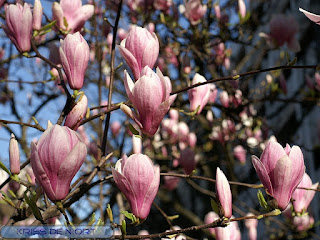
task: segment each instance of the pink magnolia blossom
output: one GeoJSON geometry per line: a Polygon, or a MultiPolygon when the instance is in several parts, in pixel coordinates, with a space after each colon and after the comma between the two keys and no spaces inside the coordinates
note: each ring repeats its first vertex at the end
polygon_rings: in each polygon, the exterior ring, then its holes
{"type": "Polygon", "coordinates": [[[179,111],[178,111],[174,109],[170,109],[169,112],[169,116],[172,121],[176,123],[178,123],[179,119],[179,111]]]}
{"type": "Polygon", "coordinates": [[[163,76],[160,70],[157,68],[157,74],[150,69],[147,65],[141,72],[141,77],[134,83],[127,72],[125,70],[124,77],[125,89],[130,100],[138,111],[139,113],[139,117],[135,118],[136,123],[141,127],[142,132],[146,134],[151,136],[155,134],[162,120],[169,109],[176,96],[177,95],[170,96],[171,88],[171,83],[169,78],[163,76]]]}
{"type": "MultiPolygon", "coordinates": [[[[210,211],[209,213],[205,215],[204,222],[206,224],[210,224],[219,219],[219,218],[218,214],[213,211],[210,211]]],[[[209,228],[210,233],[214,235],[215,235],[215,229],[217,228],[209,228]]]]}
{"type": "MultiPolygon", "coordinates": [[[[200,114],[202,110],[207,103],[209,99],[211,91],[210,90],[210,85],[206,84],[188,90],[188,94],[190,102],[190,110],[193,111],[195,111],[199,106],[199,111],[198,109],[197,114],[200,114]]],[[[196,73],[191,84],[194,85],[198,83],[202,83],[207,81],[203,76],[197,73],[196,73]]]]}
{"type": "Polygon", "coordinates": [[[89,47],[86,41],[80,33],[78,32],[72,34],[68,34],[64,40],[60,40],[61,45],[59,49],[61,63],[66,74],[67,78],[70,88],[74,90],[78,90],[82,88],[84,81],[84,77],[86,69],[88,64],[89,58],[89,51],[90,53],[89,47]]]}
{"type": "Polygon", "coordinates": [[[56,24],[59,28],[60,29],[64,31],[70,31],[70,33],[74,33],[81,30],[85,23],[94,13],[94,6],[90,4],[87,4],[82,6],[82,0],[60,0],[60,4],[56,2],[53,3],[52,8],[52,12],[53,20],[57,20],[56,24]],[[65,18],[67,22],[67,26],[66,27],[65,22],[65,18]]]}
{"type": "Polygon", "coordinates": [[[127,0],[126,3],[131,10],[136,11],[138,10],[138,8],[143,6],[145,2],[145,0],[127,0]]]}
{"type": "Polygon", "coordinates": [[[119,133],[121,129],[121,125],[122,126],[120,122],[119,121],[115,121],[113,122],[112,122],[111,126],[110,126],[112,134],[115,136],[117,136],[119,133]]]}
{"type": "Polygon", "coordinates": [[[187,148],[183,150],[182,150],[180,154],[180,158],[178,159],[179,163],[182,167],[185,173],[185,174],[189,174],[195,169],[196,165],[195,153],[194,152],[192,149],[187,148]]]}
{"type": "Polygon", "coordinates": [[[172,4],[172,0],[155,0],[153,4],[154,8],[158,10],[165,11],[163,12],[168,13],[169,10],[172,4]]]}
{"type": "MultiPolygon", "coordinates": [[[[257,238],[257,230],[258,220],[253,218],[249,219],[245,219],[245,225],[248,230],[249,240],[256,240],[257,238]]],[[[245,216],[254,216],[254,214],[250,213],[249,213],[245,216]]]]}
{"type": "Polygon", "coordinates": [[[220,2],[214,4],[214,9],[215,15],[218,20],[220,20],[221,16],[221,11],[219,3],[220,2]]]}
{"type": "Polygon", "coordinates": [[[142,151],[142,142],[141,138],[137,137],[133,135],[132,136],[132,147],[133,145],[132,149],[133,153],[141,153],[142,151]]]}
{"type": "Polygon", "coordinates": [[[135,216],[141,219],[145,219],[148,215],[153,201],[157,193],[159,187],[160,179],[160,170],[159,166],[154,165],[149,157],[145,155],[141,154],[134,154],[129,157],[125,155],[117,162],[115,166],[112,170],[113,177],[116,184],[120,190],[126,197],[130,204],[132,212],[135,216]]]}
{"type": "MultiPolygon", "coordinates": [[[[138,235],[150,235],[150,233],[146,230],[140,230],[138,233],[138,235]]],[[[145,238],[142,240],[152,240],[149,238],[145,238]]]]}
{"type": "Polygon", "coordinates": [[[174,49],[173,46],[166,46],[165,49],[165,55],[168,62],[172,64],[176,67],[178,67],[179,63],[177,56],[177,49],[174,49]]]}
{"type": "Polygon", "coordinates": [[[12,174],[19,174],[20,172],[20,153],[19,149],[18,142],[15,137],[13,133],[11,135],[9,146],[9,150],[10,166],[10,170],[12,174]]]}
{"type": "Polygon", "coordinates": [[[238,222],[237,221],[233,221],[226,227],[219,227],[215,228],[216,238],[216,240],[240,240],[241,238],[241,234],[240,230],[238,226],[238,222]]]}
{"type": "Polygon", "coordinates": [[[301,216],[294,216],[293,219],[292,223],[296,228],[299,232],[305,231],[311,228],[314,224],[314,218],[311,216],[307,214],[305,214],[301,216]]]}
{"type": "Polygon", "coordinates": [[[225,175],[220,169],[219,166],[216,171],[216,190],[217,198],[221,207],[221,211],[220,216],[222,217],[231,218],[232,214],[232,196],[230,186],[228,181],[225,175]]]}
{"type": "Polygon", "coordinates": [[[176,125],[175,125],[173,129],[175,136],[179,142],[180,141],[187,142],[188,140],[188,136],[190,132],[189,127],[185,122],[180,122],[176,125]]]}
{"type": "Polygon", "coordinates": [[[135,80],[139,79],[141,77],[140,74],[143,68],[147,66],[152,69],[158,57],[159,51],[159,42],[157,37],[155,33],[150,33],[147,29],[139,27],[134,27],[129,33],[126,39],[123,40],[120,45],[118,45],[120,51],[122,55],[134,74],[135,80]]]}
{"type": "Polygon", "coordinates": [[[246,14],[246,6],[244,0],[238,0],[238,8],[239,14],[241,18],[245,18],[246,14]]]}
{"type": "Polygon", "coordinates": [[[297,146],[293,146],[292,148],[288,145],[284,149],[280,144],[276,142],[270,141],[267,145],[262,154],[260,158],[253,156],[252,161],[260,180],[266,189],[268,194],[274,198],[276,203],[272,207],[282,210],[286,209],[293,193],[302,179],[305,169],[303,155],[301,149],[297,146]]]}
{"type": "Polygon", "coordinates": [[[40,0],[36,0],[34,1],[33,16],[33,29],[36,30],[40,30],[41,28],[42,19],[43,9],[41,3],[41,1],[40,0]]]}
{"type": "Polygon", "coordinates": [[[37,181],[41,186],[51,201],[58,201],[64,199],[68,194],[71,181],[82,165],[87,155],[87,149],[79,134],[65,126],[54,125],[48,128],[41,136],[37,144],[31,142],[31,155],[30,162],[37,181]]]}
{"type": "Polygon", "coordinates": [[[320,15],[317,15],[313,13],[307,11],[301,8],[299,8],[299,12],[300,11],[305,14],[306,17],[309,18],[309,19],[317,24],[320,24],[320,15]]]}
{"type": "Polygon", "coordinates": [[[234,155],[237,160],[240,160],[238,161],[242,164],[245,164],[246,160],[246,150],[240,145],[238,145],[234,148],[233,153],[234,155]]]}
{"type": "MultiPolygon", "coordinates": [[[[299,189],[298,188],[293,192],[292,196],[293,202],[293,207],[295,211],[295,212],[300,213],[304,211],[306,211],[316,192],[311,190],[299,189]]],[[[312,185],[312,181],[308,174],[304,173],[303,177],[298,187],[303,188],[313,189],[317,189],[319,183],[316,183],[312,185]]]]}
{"type": "Polygon", "coordinates": [[[190,147],[193,148],[196,146],[197,141],[197,137],[195,133],[194,132],[190,132],[192,133],[189,133],[188,138],[187,140],[190,147]]]}
{"type": "Polygon", "coordinates": [[[300,50],[300,46],[299,42],[295,39],[295,36],[299,29],[299,26],[295,19],[291,16],[286,16],[282,14],[278,14],[273,16],[270,22],[270,34],[266,36],[270,38],[276,46],[283,46],[286,42],[288,47],[289,48],[294,51],[298,51],[300,50]]]}
{"type": "Polygon", "coordinates": [[[119,29],[118,30],[117,35],[120,41],[123,41],[128,35],[128,33],[125,29],[121,28],[119,29]]]}
{"type": "Polygon", "coordinates": [[[86,96],[84,95],[82,95],[78,101],[69,113],[66,118],[65,123],[64,125],[74,130],[77,130],[81,123],[87,112],[88,100],[86,96]]]}
{"type": "Polygon", "coordinates": [[[4,31],[20,52],[26,52],[30,51],[31,47],[32,22],[32,13],[29,5],[26,2],[23,6],[18,3],[16,5],[12,4],[9,5],[6,10],[6,24],[7,25],[3,26],[4,31]]]}
{"type": "Polygon", "coordinates": [[[232,98],[232,102],[233,102],[235,107],[237,107],[242,104],[242,91],[238,89],[235,91],[234,97],[233,95],[232,98]]]}
{"type": "Polygon", "coordinates": [[[210,84],[210,95],[208,101],[210,103],[215,103],[216,100],[218,95],[218,89],[217,89],[215,84],[210,84]]]}
{"type": "Polygon", "coordinates": [[[220,92],[219,98],[220,102],[223,107],[228,108],[229,106],[229,96],[227,92],[228,91],[223,90],[225,91],[220,92]]]}
{"type": "Polygon", "coordinates": [[[190,23],[193,25],[195,25],[199,23],[202,17],[206,14],[207,8],[207,6],[206,5],[202,5],[200,0],[188,0],[188,1],[185,5],[185,11],[184,13],[187,19],[189,19],[190,23]]]}

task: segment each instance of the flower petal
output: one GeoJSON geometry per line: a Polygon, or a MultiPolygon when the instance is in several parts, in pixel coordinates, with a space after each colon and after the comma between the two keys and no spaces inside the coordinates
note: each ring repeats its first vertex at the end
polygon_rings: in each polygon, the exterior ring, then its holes
{"type": "Polygon", "coordinates": [[[252,156],[252,162],[255,169],[261,182],[263,185],[267,190],[270,195],[273,195],[273,189],[269,176],[265,167],[258,157],[254,156],[252,156]]]}
{"type": "Polygon", "coordinates": [[[154,199],[157,194],[159,188],[160,180],[160,168],[159,166],[155,166],[154,169],[154,175],[153,180],[150,186],[149,187],[148,191],[145,196],[140,212],[140,218],[145,219],[148,215],[150,211],[151,206],[154,199]]]}
{"type": "Polygon", "coordinates": [[[320,15],[317,15],[307,11],[301,8],[299,8],[299,12],[300,11],[305,14],[306,17],[309,18],[309,19],[317,24],[320,24],[320,15]]]}
{"type": "Polygon", "coordinates": [[[33,171],[35,176],[37,176],[37,180],[44,189],[45,192],[49,198],[49,199],[54,200],[55,200],[55,193],[52,188],[50,181],[42,165],[38,154],[38,150],[36,145],[34,144],[36,143],[31,142],[31,156],[30,160],[33,171]]]}
{"type": "Polygon", "coordinates": [[[274,169],[276,165],[278,160],[282,157],[286,155],[287,155],[283,147],[277,142],[273,141],[269,141],[267,145],[260,158],[260,160],[263,164],[268,174],[274,169]]]}
{"type": "Polygon", "coordinates": [[[61,165],[57,174],[57,183],[55,191],[56,193],[56,200],[60,200],[64,199],[67,195],[69,191],[69,187],[72,180],[82,165],[85,159],[87,154],[87,150],[86,145],[82,142],[78,142],[76,145],[64,160],[61,165]]]}
{"type": "Polygon", "coordinates": [[[136,81],[137,80],[140,78],[140,73],[142,69],[141,68],[138,63],[136,58],[134,56],[129,50],[124,47],[120,45],[118,45],[118,47],[122,56],[123,56],[126,62],[129,66],[133,73],[136,81]]]}

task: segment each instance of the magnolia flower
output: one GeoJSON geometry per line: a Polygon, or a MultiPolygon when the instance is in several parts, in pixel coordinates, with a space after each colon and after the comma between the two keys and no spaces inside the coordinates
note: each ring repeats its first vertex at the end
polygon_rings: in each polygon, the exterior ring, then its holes
{"type": "Polygon", "coordinates": [[[120,133],[121,127],[122,126],[120,122],[119,121],[115,121],[113,122],[112,122],[110,127],[111,129],[111,133],[112,131],[113,136],[116,136],[120,133]]]}
{"type": "Polygon", "coordinates": [[[30,50],[31,46],[32,21],[32,13],[29,4],[25,3],[22,7],[22,5],[18,3],[16,5],[12,4],[9,5],[6,10],[6,25],[2,26],[4,30],[7,35],[17,48],[21,52],[27,52],[30,50]]]}
{"type": "Polygon", "coordinates": [[[66,31],[70,31],[70,33],[74,33],[81,30],[85,23],[94,13],[94,6],[91,4],[87,4],[82,6],[82,0],[60,0],[60,5],[58,2],[54,2],[52,6],[52,12],[53,20],[57,20],[57,26],[62,30],[66,31]],[[65,21],[66,19],[67,24],[66,26],[65,21]]]}
{"type": "Polygon", "coordinates": [[[221,213],[218,214],[222,217],[231,218],[232,214],[232,196],[230,186],[228,181],[226,177],[219,167],[218,167],[216,171],[216,192],[218,200],[221,207],[221,213]]]}
{"type": "Polygon", "coordinates": [[[262,154],[260,158],[253,156],[252,161],[254,168],[255,168],[260,180],[266,189],[268,194],[273,197],[275,201],[274,208],[278,208],[281,210],[285,210],[288,205],[291,198],[292,194],[295,190],[302,179],[305,169],[303,155],[301,149],[297,146],[293,146],[292,148],[287,144],[286,148],[282,148],[282,147],[278,142],[271,141],[267,145],[262,154]]]}
{"type": "Polygon", "coordinates": [[[207,8],[207,6],[206,5],[202,5],[200,0],[189,0],[185,5],[185,9],[184,13],[186,17],[190,21],[192,25],[195,25],[199,23],[202,17],[206,14],[207,8]]]}
{"type": "Polygon", "coordinates": [[[195,153],[194,152],[192,149],[187,148],[183,150],[182,150],[180,154],[180,158],[178,159],[179,163],[183,168],[184,172],[187,174],[189,174],[195,169],[196,165],[195,153]]]}
{"type": "MultiPolygon", "coordinates": [[[[218,214],[213,211],[211,211],[205,215],[204,223],[206,224],[210,224],[219,219],[219,218],[218,214]]],[[[209,228],[210,233],[215,235],[215,229],[217,228],[209,228]]]]}
{"type": "Polygon", "coordinates": [[[148,156],[141,154],[134,154],[129,157],[125,155],[117,162],[115,166],[112,170],[113,177],[116,184],[119,188],[121,192],[125,195],[130,204],[132,212],[135,216],[141,219],[145,219],[148,215],[153,201],[157,193],[159,187],[160,179],[160,170],[159,166],[154,166],[151,160],[148,156]]]}
{"type": "MultiPolygon", "coordinates": [[[[211,86],[207,84],[205,84],[188,90],[188,92],[190,103],[190,110],[193,111],[194,111],[199,107],[197,114],[200,114],[202,110],[207,103],[209,99],[211,91],[211,86]]],[[[197,73],[196,73],[191,84],[194,85],[198,83],[202,83],[207,81],[203,76],[197,73]]]]}
{"type": "Polygon", "coordinates": [[[143,68],[147,66],[152,69],[158,57],[159,51],[159,42],[157,37],[155,33],[150,33],[147,29],[139,27],[134,27],[129,33],[126,39],[124,39],[118,47],[122,55],[131,69],[133,73],[136,81],[142,76],[140,74],[143,68]]]}
{"type": "Polygon", "coordinates": [[[36,30],[40,30],[41,28],[41,24],[42,20],[43,10],[40,0],[36,0],[34,1],[33,16],[33,29],[36,30]]]}
{"type": "Polygon", "coordinates": [[[141,153],[142,151],[142,142],[141,138],[137,137],[133,135],[132,136],[132,149],[133,153],[141,153]]]}
{"type": "Polygon", "coordinates": [[[136,122],[140,127],[143,133],[151,136],[155,134],[162,120],[169,109],[176,96],[177,95],[170,96],[171,88],[171,83],[169,77],[164,77],[159,69],[157,69],[157,74],[152,71],[152,69],[147,66],[141,71],[141,77],[134,83],[127,72],[125,70],[124,77],[125,89],[130,100],[138,111],[139,113],[138,117],[130,115],[136,122]]]}
{"type": "MultiPolygon", "coordinates": [[[[293,203],[293,207],[295,211],[295,212],[302,213],[300,212],[306,211],[316,192],[311,190],[300,189],[296,189],[293,193],[292,195],[293,203]]],[[[304,173],[303,177],[298,187],[303,188],[313,189],[317,189],[317,188],[319,184],[318,182],[312,185],[312,181],[308,174],[304,173]]]]}
{"type": "Polygon", "coordinates": [[[11,136],[9,146],[10,167],[10,170],[12,174],[19,174],[20,172],[20,154],[19,149],[18,142],[15,137],[14,134],[11,134],[11,136]]]}
{"type": "Polygon", "coordinates": [[[308,215],[309,214],[305,214],[301,216],[294,216],[292,222],[296,229],[297,230],[303,232],[301,231],[305,231],[311,228],[314,224],[314,219],[313,217],[308,215]]]}
{"type": "Polygon", "coordinates": [[[274,47],[278,47],[283,46],[286,42],[289,49],[296,52],[300,50],[300,46],[299,42],[295,39],[295,36],[299,29],[299,26],[297,22],[292,16],[287,16],[282,14],[278,14],[273,16],[270,22],[270,33],[268,34],[263,34],[265,33],[260,34],[261,36],[266,38],[269,44],[274,47]]]}
{"type": "Polygon", "coordinates": [[[215,228],[216,238],[216,240],[239,240],[241,239],[241,235],[240,230],[238,226],[238,222],[237,221],[233,221],[226,227],[219,227],[215,228]]]}
{"type": "Polygon", "coordinates": [[[238,159],[241,164],[245,164],[246,160],[246,151],[241,145],[237,145],[234,149],[233,151],[233,155],[234,155],[236,159],[238,159]]]}
{"type": "Polygon", "coordinates": [[[68,34],[64,40],[60,40],[61,45],[59,49],[61,63],[66,74],[69,85],[71,89],[78,90],[83,87],[85,72],[88,64],[89,58],[89,51],[90,53],[89,47],[86,41],[80,33],[76,32],[75,34],[68,34]]]}
{"type": "MultiPolygon", "coordinates": [[[[248,230],[249,240],[256,240],[257,238],[257,230],[258,220],[254,218],[250,218],[252,219],[245,219],[245,225],[248,230]]],[[[250,213],[249,213],[245,216],[254,216],[254,214],[250,213]]]]}
{"type": "Polygon", "coordinates": [[[78,101],[69,113],[66,118],[65,123],[64,125],[74,130],[77,130],[81,123],[87,112],[88,99],[87,98],[85,95],[82,95],[78,101]]]}
{"type": "Polygon", "coordinates": [[[244,0],[238,0],[238,9],[239,15],[242,17],[240,18],[245,18],[246,14],[246,6],[244,0]]]}
{"type": "Polygon", "coordinates": [[[30,160],[33,171],[37,181],[41,185],[48,197],[52,201],[58,201],[63,199],[68,195],[71,181],[82,165],[87,155],[87,149],[79,134],[65,126],[54,125],[48,128],[41,136],[37,144],[31,142],[31,156],[30,160]]]}

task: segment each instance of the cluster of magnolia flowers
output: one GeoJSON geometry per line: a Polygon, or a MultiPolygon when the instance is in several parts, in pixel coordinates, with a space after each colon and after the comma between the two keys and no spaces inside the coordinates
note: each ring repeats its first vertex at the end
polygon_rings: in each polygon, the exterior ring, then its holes
{"type": "MultiPolygon", "coordinates": [[[[303,154],[298,146],[291,147],[287,145],[284,149],[279,143],[270,140],[260,158],[253,156],[252,163],[265,189],[268,197],[267,201],[269,210],[278,209],[285,212],[286,216],[290,217],[297,227],[305,229],[309,226],[309,222],[305,227],[306,221],[301,221],[307,217],[307,209],[316,192],[311,189],[317,189],[319,183],[313,184],[310,178],[305,172],[303,154]],[[294,214],[288,213],[292,209],[294,214]]],[[[87,155],[87,148],[79,134],[65,126],[49,125],[47,130],[43,133],[38,142],[31,144],[31,164],[35,178],[42,187],[48,198],[54,202],[62,200],[68,195],[71,181],[82,165],[87,155]]],[[[157,193],[160,182],[160,167],[153,164],[152,160],[146,155],[138,153],[128,157],[124,155],[116,164],[112,171],[114,181],[126,197],[131,206],[131,210],[135,216],[141,219],[147,218],[153,201],[157,193]]],[[[229,183],[223,172],[217,167],[216,176],[216,189],[219,217],[232,218],[232,196],[229,183]]],[[[20,174],[20,167],[19,148],[14,136],[11,137],[9,150],[10,156],[10,169],[12,174],[20,174]]],[[[222,231],[227,231],[232,227],[227,227],[222,231]]],[[[219,235],[217,228],[215,234],[219,235]]]]}

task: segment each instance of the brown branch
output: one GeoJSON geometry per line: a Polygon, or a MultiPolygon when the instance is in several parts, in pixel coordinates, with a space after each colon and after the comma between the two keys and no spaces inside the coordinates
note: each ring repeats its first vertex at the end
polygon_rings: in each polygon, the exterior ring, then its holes
{"type": "Polygon", "coordinates": [[[241,74],[231,76],[213,79],[209,80],[205,82],[198,83],[182,89],[171,92],[170,95],[172,95],[184,92],[190,89],[203,85],[216,82],[230,80],[235,80],[240,78],[241,77],[252,75],[254,74],[266,72],[278,70],[293,69],[316,69],[320,66],[316,65],[296,66],[282,65],[284,66],[280,66],[269,68],[259,70],[255,70],[244,73],[239,73],[241,74]]]}
{"type": "MultiPolygon", "coordinates": [[[[111,105],[114,78],[115,70],[114,64],[115,60],[115,53],[116,39],[118,27],[119,22],[121,13],[122,5],[123,0],[120,0],[119,4],[116,18],[115,23],[113,27],[113,38],[112,42],[111,61],[111,69],[109,90],[108,101],[108,110],[110,109],[111,105]]],[[[108,131],[110,121],[110,117],[111,113],[109,112],[108,111],[105,123],[104,133],[101,146],[102,154],[104,157],[106,154],[106,146],[108,131]]]]}
{"type": "Polygon", "coordinates": [[[31,124],[18,122],[14,121],[2,120],[0,118],[0,123],[5,124],[18,124],[18,125],[31,127],[43,132],[46,130],[43,128],[38,124],[33,125],[31,124]]]}

